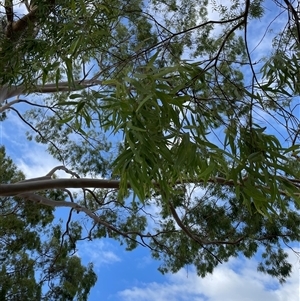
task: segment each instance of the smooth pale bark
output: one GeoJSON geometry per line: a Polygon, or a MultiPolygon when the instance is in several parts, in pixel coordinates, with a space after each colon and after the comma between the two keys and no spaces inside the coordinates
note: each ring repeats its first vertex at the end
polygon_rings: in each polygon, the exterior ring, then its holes
{"type": "Polygon", "coordinates": [[[82,179],[80,178],[75,179],[73,178],[59,178],[61,179],[42,180],[38,179],[36,180],[32,179],[29,181],[20,182],[13,184],[0,184],[0,196],[14,196],[22,193],[38,191],[48,189],[53,189],[76,188],[119,188],[120,181],[116,180],[95,179],[89,178],[82,179]]]}
{"type": "MultiPolygon", "coordinates": [[[[97,179],[89,178],[67,178],[51,179],[48,174],[47,176],[27,180],[19,182],[12,184],[0,184],[0,196],[15,196],[23,193],[34,192],[49,189],[55,189],[78,188],[82,189],[87,188],[99,188],[118,189],[120,186],[120,181],[118,180],[97,179]]],[[[207,180],[208,183],[212,183],[224,185],[228,186],[232,186],[236,185],[234,181],[219,177],[215,177],[207,180]]],[[[299,184],[300,180],[295,180],[287,178],[283,178],[287,180],[297,188],[299,188],[299,184]]],[[[175,184],[193,184],[204,182],[201,179],[197,181],[189,181],[179,182],[175,184]]],[[[266,186],[255,186],[259,189],[270,190],[270,188],[266,186]]],[[[288,194],[284,191],[279,191],[281,195],[285,196],[288,194]]],[[[300,192],[293,194],[297,197],[300,197],[300,192]]],[[[236,183],[242,187],[244,183],[236,183]]],[[[152,184],[156,187],[156,182],[152,184]]],[[[130,186],[128,183],[128,189],[130,186]]]]}
{"type": "Polygon", "coordinates": [[[2,86],[0,89],[0,113],[3,112],[13,105],[13,104],[18,103],[18,97],[23,94],[25,95],[28,94],[40,93],[45,94],[49,93],[68,92],[78,91],[86,88],[96,86],[101,84],[103,82],[96,80],[84,80],[82,81],[75,81],[75,83],[72,87],[68,82],[61,82],[57,84],[53,84],[37,85],[29,91],[23,85],[17,86],[2,86]],[[7,103],[8,98],[9,99],[13,97],[17,98],[7,103]]]}

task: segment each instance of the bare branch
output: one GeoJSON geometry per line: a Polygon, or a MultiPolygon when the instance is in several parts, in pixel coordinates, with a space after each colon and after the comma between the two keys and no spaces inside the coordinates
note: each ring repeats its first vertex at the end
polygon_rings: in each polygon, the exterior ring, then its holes
{"type": "Polygon", "coordinates": [[[62,170],[69,174],[71,174],[73,176],[77,178],[79,178],[79,175],[76,173],[72,171],[66,167],[62,165],[61,166],[57,166],[52,169],[46,176],[50,176],[50,177],[56,172],[54,171],[61,170],[62,170]]]}
{"type": "MultiPolygon", "coordinates": [[[[0,89],[0,104],[2,104],[5,100],[15,96],[18,96],[22,94],[35,93],[43,93],[41,94],[64,92],[69,92],[83,90],[83,89],[99,85],[102,85],[102,82],[98,80],[79,80],[75,81],[75,85],[71,86],[68,82],[61,82],[57,84],[54,83],[42,85],[37,85],[33,87],[29,90],[24,86],[2,86],[0,89]]],[[[1,107],[0,112],[4,111],[3,107],[1,107]]]]}
{"type": "Polygon", "coordinates": [[[12,97],[16,96],[21,95],[22,91],[23,93],[24,87],[22,86],[11,86],[9,87],[5,85],[0,88],[0,105],[4,103],[4,101],[12,97]]]}
{"type": "Polygon", "coordinates": [[[32,9],[29,13],[25,15],[17,21],[13,23],[13,31],[15,32],[24,31],[25,27],[27,27],[29,23],[33,23],[36,19],[36,15],[37,7],[34,8],[36,9],[32,9]]]}
{"type": "MultiPolygon", "coordinates": [[[[49,174],[43,177],[31,179],[19,182],[12,184],[0,184],[0,196],[14,196],[22,193],[52,189],[79,188],[83,189],[86,188],[106,188],[119,189],[120,185],[120,180],[95,179],[91,178],[70,178],[50,179],[49,174]]],[[[232,180],[227,180],[221,177],[215,177],[207,180],[208,183],[212,183],[217,184],[228,186],[233,186],[238,185],[243,186],[243,183],[239,182],[236,183],[232,180]]],[[[297,189],[299,190],[298,183],[300,180],[281,177],[278,178],[287,181],[297,189]]],[[[186,180],[175,184],[203,183],[203,179],[196,180],[186,180]]],[[[256,184],[255,188],[259,189],[270,190],[269,186],[257,185],[256,184]]],[[[279,190],[279,193],[284,196],[289,196],[285,191],[279,190]]],[[[295,198],[300,196],[300,192],[294,193],[295,198]]],[[[154,186],[158,186],[157,183],[153,183],[154,186]]],[[[128,189],[131,186],[128,184],[128,189]]]]}
{"type": "Polygon", "coordinates": [[[13,1],[11,0],[5,0],[5,9],[7,22],[6,31],[6,35],[8,35],[12,33],[13,17],[14,19],[13,10],[13,1]]]}
{"type": "Polygon", "coordinates": [[[94,179],[90,178],[84,179],[78,178],[74,179],[74,178],[49,179],[45,180],[43,176],[41,180],[36,179],[32,181],[20,182],[13,184],[0,184],[0,196],[14,196],[23,193],[45,190],[46,189],[54,189],[77,188],[119,188],[120,181],[116,180],[94,179]]]}
{"type": "Polygon", "coordinates": [[[0,108],[0,113],[1,113],[11,108],[11,106],[15,104],[20,102],[19,98],[16,98],[16,99],[10,102],[9,102],[3,106],[1,107],[0,108]]]}
{"type": "Polygon", "coordinates": [[[83,212],[92,219],[93,219],[96,224],[100,224],[114,232],[119,234],[142,245],[143,245],[143,243],[138,241],[137,240],[132,238],[130,235],[138,235],[141,237],[151,237],[150,233],[145,235],[138,232],[131,231],[129,232],[125,232],[121,231],[112,225],[105,221],[101,219],[95,214],[85,207],[79,205],[79,204],[72,202],[61,201],[57,201],[51,200],[45,197],[31,193],[23,193],[16,196],[21,197],[25,199],[37,202],[37,203],[52,207],[63,207],[70,208],[77,211],[78,212],[83,212]]]}
{"type": "Polygon", "coordinates": [[[186,235],[196,242],[205,250],[212,256],[220,263],[222,264],[222,261],[215,255],[203,245],[203,241],[197,236],[192,233],[182,222],[177,213],[172,203],[170,201],[169,203],[169,207],[173,217],[178,225],[186,235]]]}

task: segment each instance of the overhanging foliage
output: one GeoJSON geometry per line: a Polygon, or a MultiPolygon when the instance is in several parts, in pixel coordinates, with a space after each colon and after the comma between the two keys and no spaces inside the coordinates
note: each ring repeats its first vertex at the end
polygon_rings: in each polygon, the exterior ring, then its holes
{"type": "MultiPolygon", "coordinates": [[[[276,27],[268,53],[257,54],[253,45],[253,23],[260,19],[266,21],[265,32],[273,24],[261,1],[229,1],[227,6],[203,1],[184,1],[184,5],[170,1],[150,1],[146,4],[141,1],[105,1],[101,2],[81,0],[77,1],[54,1],[26,2],[27,11],[23,16],[15,12],[16,3],[5,0],[0,50],[0,112],[4,121],[9,111],[16,113],[31,129],[28,138],[47,145],[49,152],[63,164],[43,177],[20,182],[0,179],[0,196],[19,198],[26,202],[54,207],[64,206],[87,214],[92,222],[90,237],[112,237],[125,242],[130,250],[142,243],[150,248],[154,257],[163,259],[161,270],[175,272],[187,264],[194,264],[202,277],[218,264],[241,253],[250,258],[262,247],[265,251],[259,270],[278,277],[281,282],[289,275],[291,267],[281,246],[299,240],[300,175],[299,162],[299,46],[300,42],[299,11],[287,0],[280,8],[280,18],[286,22],[286,27],[276,27]],[[157,228],[145,233],[149,215],[146,211],[152,206],[159,208],[160,214],[155,217],[157,228]],[[44,194],[55,189],[65,191],[64,198],[58,201],[44,194]],[[60,168],[72,175],[70,179],[56,179],[53,173],[60,168]],[[27,95],[36,93],[50,94],[49,98],[41,97],[29,101],[27,95]],[[82,193],[75,198],[68,188],[82,188],[82,193]],[[190,193],[196,188],[201,189],[203,196],[190,193]]],[[[274,1],[271,8],[276,9],[278,3],[274,1]]],[[[263,43],[266,33],[256,45],[263,43]]]]}

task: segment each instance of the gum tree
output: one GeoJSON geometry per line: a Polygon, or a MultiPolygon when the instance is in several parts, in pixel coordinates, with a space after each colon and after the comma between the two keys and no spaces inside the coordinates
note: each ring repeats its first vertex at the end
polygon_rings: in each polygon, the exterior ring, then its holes
{"type": "MultiPolygon", "coordinates": [[[[0,256],[0,292],[1,300],[75,300],[87,300],[90,289],[96,282],[96,276],[92,269],[92,263],[86,267],[82,265],[79,257],[74,256],[76,243],[81,236],[81,225],[77,222],[67,222],[67,232],[60,223],[54,220],[54,209],[48,206],[37,204],[33,202],[24,202],[24,199],[17,197],[2,197],[0,205],[1,218],[0,229],[1,236],[0,247],[1,251],[0,256]]],[[[4,147],[0,147],[0,163],[1,167],[0,174],[1,183],[8,183],[12,181],[24,181],[24,175],[19,171],[10,158],[6,156],[4,147]]],[[[44,197],[50,198],[56,201],[65,201],[65,195],[60,191],[55,190],[44,194],[44,197]]]]}
{"type": "Polygon", "coordinates": [[[199,274],[204,276],[220,263],[240,254],[250,258],[262,247],[264,251],[258,269],[284,281],[291,270],[282,246],[299,240],[299,140],[299,121],[297,111],[300,30],[298,8],[287,0],[280,6],[275,0],[272,7],[288,25],[276,29],[269,56],[254,57],[252,23],[260,19],[266,21],[265,31],[273,24],[261,1],[229,1],[228,6],[190,0],[182,5],[173,1],[149,1],[148,6],[138,1],[114,1],[97,3],[93,1],[46,1],[28,3],[26,15],[19,17],[13,12],[14,3],[6,0],[1,45],[1,111],[4,120],[9,110],[15,112],[31,129],[28,138],[47,145],[50,153],[62,163],[43,177],[20,182],[0,185],[0,196],[19,197],[25,202],[53,207],[67,207],[87,215],[92,223],[89,237],[98,238],[108,236],[126,243],[129,250],[141,244],[149,247],[154,257],[162,259],[161,272],[177,271],[187,264],[195,265],[199,274]],[[68,198],[58,201],[44,194],[44,190],[65,190],[68,198]],[[42,97],[30,102],[25,95],[49,92],[49,98],[42,97]],[[65,170],[72,178],[58,178],[54,176],[58,169],[65,170]],[[149,209],[154,206],[160,210],[158,216],[150,216],[149,209]],[[82,188],[76,198],[67,188],[82,188]],[[150,219],[155,221],[155,227],[146,228],[150,219]],[[273,124],[278,124],[280,131],[275,131],[273,124]]]}

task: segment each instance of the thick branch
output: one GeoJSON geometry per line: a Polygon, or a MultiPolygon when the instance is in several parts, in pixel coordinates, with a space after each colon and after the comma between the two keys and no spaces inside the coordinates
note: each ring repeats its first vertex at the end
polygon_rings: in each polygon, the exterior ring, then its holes
{"type": "Polygon", "coordinates": [[[41,9],[42,5],[38,6],[39,5],[31,6],[33,5],[28,5],[27,0],[25,4],[25,5],[28,11],[28,13],[16,21],[13,22],[13,20],[11,17],[9,21],[9,16],[13,13],[12,8],[13,10],[13,1],[9,0],[6,0],[5,9],[6,7],[6,13],[8,21],[8,27],[6,33],[7,38],[11,39],[16,38],[17,38],[21,35],[27,30],[29,26],[37,22],[38,18],[39,8],[44,17],[45,16],[49,15],[51,11],[55,4],[55,0],[49,0],[47,4],[47,9],[45,10],[46,5],[41,9]],[[11,2],[11,9],[7,10],[7,6],[9,9],[10,5],[11,2]]]}
{"type": "Polygon", "coordinates": [[[8,24],[12,24],[13,22],[13,1],[11,0],[5,0],[5,9],[7,21],[8,24]]]}
{"type": "Polygon", "coordinates": [[[56,83],[43,85],[38,85],[33,88],[33,89],[28,92],[31,93],[49,93],[64,92],[68,92],[81,90],[90,87],[103,84],[102,83],[102,82],[98,80],[80,80],[73,82],[76,84],[72,87],[69,82],[61,82],[57,84],[56,83]]]}
{"type": "MultiPolygon", "coordinates": [[[[18,96],[23,92],[24,88],[23,86],[12,86],[10,87],[6,86],[2,86],[0,90],[0,105],[1,105],[8,99],[15,96],[18,96]]],[[[0,110],[2,110],[3,107],[1,107],[0,110]]],[[[0,111],[1,112],[3,111],[0,111]]]]}
{"type": "Polygon", "coordinates": [[[38,191],[49,189],[54,189],[77,188],[119,188],[120,181],[116,180],[93,179],[89,178],[85,179],[77,178],[59,178],[61,179],[41,180],[37,180],[31,179],[31,181],[25,182],[20,182],[13,184],[0,184],[0,196],[14,196],[22,193],[38,191]]]}
{"type": "Polygon", "coordinates": [[[19,98],[16,98],[16,99],[10,102],[9,102],[3,106],[1,107],[0,108],[0,113],[1,113],[9,109],[11,109],[9,108],[15,104],[20,102],[19,98]]]}
{"type": "MultiPolygon", "coordinates": [[[[83,178],[70,178],[50,179],[49,173],[47,176],[41,177],[19,182],[12,184],[0,184],[0,196],[14,196],[22,193],[38,191],[49,189],[83,188],[105,188],[118,189],[120,185],[120,181],[118,180],[95,179],[89,178],[81,179],[83,178]]],[[[213,183],[230,186],[234,186],[235,185],[234,181],[225,179],[220,177],[216,177],[214,178],[208,179],[207,183],[213,183]]],[[[200,179],[198,180],[189,181],[187,180],[183,182],[187,184],[190,183],[200,183],[204,181],[200,179]]],[[[294,185],[297,189],[297,180],[283,178],[291,183],[296,182],[294,185]]],[[[266,190],[270,190],[270,188],[266,186],[256,186],[257,188],[261,188],[266,190]]],[[[283,191],[279,191],[281,195],[287,196],[287,193],[283,191]]],[[[299,197],[300,193],[294,193],[295,196],[299,197]]],[[[237,185],[242,185],[242,183],[237,183],[237,185]]],[[[182,182],[178,182],[178,184],[182,184],[182,182]]],[[[128,183],[128,189],[130,186],[128,183]]]]}
{"type": "MultiPolygon", "coordinates": [[[[102,84],[102,82],[97,80],[86,80],[82,81],[75,81],[75,86],[70,86],[69,82],[62,82],[55,84],[37,85],[29,90],[24,86],[9,86],[11,87],[4,86],[0,88],[0,105],[4,103],[4,101],[12,97],[18,96],[22,94],[41,93],[45,93],[45,94],[49,93],[68,92],[77,91],[82,90],[86,88],[91,87],[102,84]]],[[[0,113],[4,111],[9,108],[13,104],[18,102],[14,101],[0,108],[0,113]]]]}
{"type": "Polygon", "coordinates": [[[32,10],[27,14],[25,15],[17,21],[12,24],[12,33],[10,34],[14,34],[16,33],[25,31],[28,26],[30,23],[34,23],[36,21],[36,17],[37,7],[34,7],[36,8],[32,10]]]}

